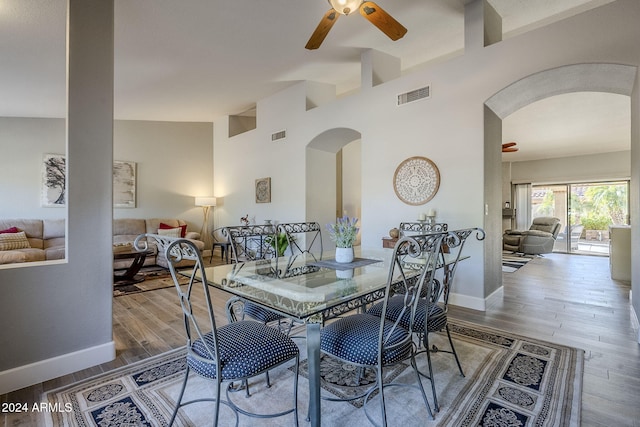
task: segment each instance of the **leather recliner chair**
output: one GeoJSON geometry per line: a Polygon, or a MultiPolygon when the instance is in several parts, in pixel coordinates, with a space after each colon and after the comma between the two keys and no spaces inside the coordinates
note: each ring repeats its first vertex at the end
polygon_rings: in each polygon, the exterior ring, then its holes
{"type": "Polygon", "coordinates": [[[529,230],[506,230],[503,236],[503,250],[538,255],[552,252],[555,240],[561,228],[560,219],[553,217],[539,217],[534,219],[532,224],[529,230]]]}

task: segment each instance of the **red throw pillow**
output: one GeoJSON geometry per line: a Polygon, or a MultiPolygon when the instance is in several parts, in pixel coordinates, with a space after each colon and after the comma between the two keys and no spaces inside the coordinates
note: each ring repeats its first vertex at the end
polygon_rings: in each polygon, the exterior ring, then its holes
{"type": "Polygon", "coordinates": [[[18,233],[21,231],[16,227],[15,226],[4,230],[0,230],[0,234],[14,233],[18,233]]]}
{"type": "Polygon", "coordinates": [[[159,229],[166,229],[181,228],[181,237],[185,237],[186,235],[186,233],[187,225],[171,226],[164,223],[160,223],[159,225],[159,229]]]}

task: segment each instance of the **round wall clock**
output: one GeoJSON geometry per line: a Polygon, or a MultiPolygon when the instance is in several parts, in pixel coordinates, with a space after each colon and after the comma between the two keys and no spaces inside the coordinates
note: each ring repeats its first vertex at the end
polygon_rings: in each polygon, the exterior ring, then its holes
{"type": "Polygon", "coordinates": [[[404,160],[396,169],[393,180],[394,190],[399,199],[410,205],[421,205],[426,203],[433,198],[439,189],[440,179],[439,171],[436,165],[428,158],[416,156],[404,160]]]}

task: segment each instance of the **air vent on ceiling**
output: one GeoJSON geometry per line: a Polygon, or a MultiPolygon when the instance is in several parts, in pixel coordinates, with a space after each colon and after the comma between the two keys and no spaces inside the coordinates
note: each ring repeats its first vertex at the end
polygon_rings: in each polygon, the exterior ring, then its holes
{"type": "Polygon", "coordinates": [[[282,140],[286,139],[286,130],[282,130],[271,134],[273,135],[271,137],[272,142],[282,141],[282,140]]]}
{"type": "Polygon", "coordinates": [[[404,93],[397,96],[397,105],[400,106],[409,103],[424,99],[430,98],[430,85],[404,93]]]}

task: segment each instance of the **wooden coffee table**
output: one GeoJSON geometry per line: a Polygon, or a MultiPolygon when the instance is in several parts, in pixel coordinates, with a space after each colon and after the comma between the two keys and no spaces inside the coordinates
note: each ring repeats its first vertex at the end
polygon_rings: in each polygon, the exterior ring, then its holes
{"type": "Polygon", "coordinates": [[[137,251],[133,246],[130,250],[114,252],[113,256],[114,260],[127,259],[132,259],[131,265],[127,268],[125,272],[120,274],[114,274],[114,286],[118,286],[129,285],[141,282],[145,280],[143,275],[137,273],[144,264],[147,255],[153,254],[153,250],[141,251],[137,251]]]}

